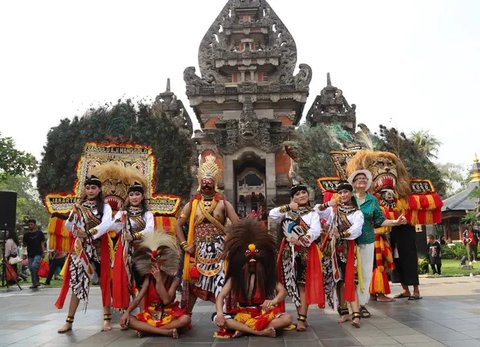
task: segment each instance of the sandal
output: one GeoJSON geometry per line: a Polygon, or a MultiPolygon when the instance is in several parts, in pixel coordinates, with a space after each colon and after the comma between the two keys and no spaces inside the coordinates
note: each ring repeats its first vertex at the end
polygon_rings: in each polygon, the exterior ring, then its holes
{"type": "Polygon", "coordinates": [[[349,320],[348,314],[349,316],[349,312],[348,308],[338,308],[337,310],[340,316],[340,319],[336,322],[341,323],[343,323],[349,320]]]}
{"type": "Polygon", "coordinates": [[[60,333],[58,334],[63,334],[67,332],[72,330],[72,326],[74,321],[74,316],[67,316],[66,320],[66,324],[56,332],[60,333]]]}
{"type": "Polygon", "coordinates": [[[360,320],[362,316],[361,315],[359,312],[353,312],[352,315],[352,323],[350,324],[356,328],[360,328],[360,320]],[[357,320],[359,321],[356,321],[357,320]]]}
{"type": "Polygon", "coordinates": [[[394,298],[408,298],[412,295],[408,294],[405,294],[407,293],[403,292],[399,294],[394,296],[394,298]]]}
{"type": "Polygon", "coordinates": [[[103,328],[100,330],[103,332],[111,331],[112,330],[111,321],[111,317],[112,317],[111,313],[107,313],[102,316],[104,316],[103,319],[104,319],[103,328]]]}
{"type": "Polygon", "coordinates": [[[307,322],[307,317],[306,315],[298,314],[298,318],[297,319],[298,321],[303,323],[304,325],[304,327],[299,327],[298,324],[296,330],[300,332],[303,332],[307,330],[307,325],[308,327],[306,320],[307,322]]]}
{"type": "Polygon", "coordinates": [[[423,298],[418,294],[414,294],[416,295],[409,296],[408,300],[419,300],[423,298]]]}
{"type": "Polygon", "coordinates": [[[365,306],[360,306],[360,310],[361,318],[369,318],[371,317],[371,313],[369,312],[365,306]]]}

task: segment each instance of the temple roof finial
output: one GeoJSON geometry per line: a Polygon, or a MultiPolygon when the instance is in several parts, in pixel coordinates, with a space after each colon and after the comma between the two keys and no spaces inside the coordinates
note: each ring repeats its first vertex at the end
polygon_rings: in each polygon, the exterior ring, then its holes
{"type": "Polygon", "coordinates": [[[331,87],[332,86],[331,81],[330,74],[331,73],[327,72],[327,87],[331,87]]]}
{"type": "Polygon", "coordinates": [[[167,78],[166,91],[166,92],[170,92],[170,78],[167,78]]]}

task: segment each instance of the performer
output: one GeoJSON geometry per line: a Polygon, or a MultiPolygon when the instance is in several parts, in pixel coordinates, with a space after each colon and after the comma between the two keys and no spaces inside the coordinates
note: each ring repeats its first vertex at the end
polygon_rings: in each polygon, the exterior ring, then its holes
{"type": "Polygon", "coordinates": [[[176,236],[182,248],[185,252],[183,273],[182,294],[182,306],[187,308],[190,315],[197,297],[214,302],[223,287],[225,278],[224,269],[224,262],[222,258],[225,235],[225,225],[228,219],[235,224],[239,219],[232,205],[221,195],[216,191],[216,182],[220,171],[213,155],[208,155],[200,166],[198,175],[200,192],[184,207],[175,226],[176,236]],[[188,236],[186,241],[181,227],[188,221],[188,236]]]}
{"type": "Polygon", "coordinates": [[[359,299],[361,318],[368,318],[372,315],[366,308],[370,295],[376,300],[380,302],[388,302],[394,300],[385,295],[390,293],[390,289],[386,272],[387,269],[394,270],[393,255],[385,234],[390,229],[384,228],[378,229],[374,231],[374,228],[389,227],[408,223],[402,213],[396,220],[386,219],[380,206],[377,199],[373,195],[368,192],[372,183],[372,173],[368,170],[363,169],[354,171],[348,178],[349,183],[353,185],[354,189],[354,195],[364,217],[364,223],[362,229],[362,233],[356,241],[358,246],[362,263],[362,275],[364,288],[357,287],[357,294],[359,299]]]}
{"type": "Polygon", "coordinates": [[[323,276],[320,261],[320,252],[315,240],[320,236],[320,227],[319,216],[309,205],[309,194],[305,185],[299,184],[291,187],[290,192],[291,200],[290,204],[272,209],[268,216],[274,220],[281,220],[281,226],[285,236],[282,241],[279,252],[278,263],[279,280],[282,282],[297,308],[298,318],[297,331],[305,331],[308,326],[307,322],[308,308],[310,304],[316,304],[320,307],[324,306],[323,276]]]}
{"type": "Polygon", "coordinates": [[[178,330],[185,328],[190,324],[190,317],[184,309],[179,308],[179,302],[174,302],[177,287],[181,280],[176,276],[178,271],[180,258],[179,251],[175,238],[162,232],[147,234],[140,247],[134,252],[133,259],[134,266],[143,279],[143,283],[140,292],[131,303],[120,319],[120,325],[122,329],[131,328],[137,330],[137,336],[142,337],[144,333],[168,336],[178,339],[178,330]],[[130,314],[143,301],[143,310],[135,316],[130,314]]]}
{"type": "Polygon", "coordinates": [[[110,294],[110,251],[108,231],[112,224],[112,211],[110,206],[104,202],[100,179],[93,175],[86,178],[81,198],[70,213],[65,225],[72,232],[74,237],[72,247],[65,266],[66,271],[61,291],[55,304],[57,308],[62,309],[69,287],[72,289],[72,293],[66,322],[57,332],[64,333],[71,330],[75,314],[81,299],[88,303],[89,285],[94,272],[99,276],[102,293],[104,320],[102,331],[111,331],[110,294]],[[101,246],[101,251],[99,256],[96,246],[101,246]]]}
{"type": "Polygon", "coordinates": [[[115,257],[113,267],[112,307],[118,309],[127,309],[130,302],[130,296],[134,295],[136,285],[141,285],[141,279],[135,278],[132,266],[132,258],[134,250],[134,243],[142,240],[145,236],[154,232],[154,218],[153,213],[149,211],[144,193],[144,185],[138,182],[134,182],[128,189],[128,194],[122,210],[117,212],[114,218],[113,229],[120,234],[115,252],[115,257]]]}
{"type": "Polygon", "coordinates": [[[326,220],[328,225],[329,233],[323,236],[322,243],[322,247],[324,252],[323,265],[325,277],[325,291],[329,305],[333,308],[336,306],[341,317],[337,322],[342,323],[347,321],[349,312],[346,302],[349,302],[353,311],[352,318],[352,325],[359,329],[360,321],[359,305],[355,285],[357,259],[355,239],[360,236],[364,219],[362,213],[359,209],[353,195],[353,188],[351,184],[346,181],[340,181],[337,187],[337,191],[340,201],[339,205],[333,207],[326,203],[315,206],[320,218],[326,220]]]}
{"type": "Polygon", "coordinates": [[[275,271],[275,255],[276,247],[274,239],[262,226],[258,221],[248,218],[231,225],[225,243],[225,257],[229,264],[225,284],[216,301],[216,314],[212,319],[221,330],[214,337],[237,337],[244,333],[261,336],[276,337],[276,329],[282,329],[288,327],[292,321],[291,316],[283,312],[282,308],[278,306],[285,299],[287,292],[281,283],[277,281],[274,275],[275,271]],[[224,313],[224,299],[230,294],[237,299],[237,306],[224,313]]]}

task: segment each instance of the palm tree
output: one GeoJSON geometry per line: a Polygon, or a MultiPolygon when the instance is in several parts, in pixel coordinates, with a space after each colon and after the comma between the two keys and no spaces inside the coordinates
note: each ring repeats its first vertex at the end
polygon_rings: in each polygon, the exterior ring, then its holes
{"type": "Polygon", "coordinates": [[[442,144],[437,138],[430,134],[428,130],[421,130],[415,131],[410,133],[410,138],[418,147],[421,152],[430,159],[438,159],[437,155],[440,145],[442,144]]]}

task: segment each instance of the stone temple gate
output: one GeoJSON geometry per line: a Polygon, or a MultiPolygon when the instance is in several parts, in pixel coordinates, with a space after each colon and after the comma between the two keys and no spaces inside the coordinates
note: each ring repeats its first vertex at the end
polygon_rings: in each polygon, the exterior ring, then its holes
{"type": "Polygon", "coordinates": [[[233,202],[239,212],[246,212],[273,203],[277,204],[288,200],[290,183],[288,175],[292,162],[281,144],[292,136],[294,128],[300,121],[308,94],[312,68],[305,64],[300,64],[298,73],[294,75],[297,57],[295,41],[281,20],[265,0],[229,0],[208,30],[200,44],[198,59],[201,77],[197,75],[194,67],[187,67],[184,72],[187,96],[201,127],[195,134],[197,148],[202,157],[213,153],[223,171],[223,186],[226,197],[233,202]]]}

